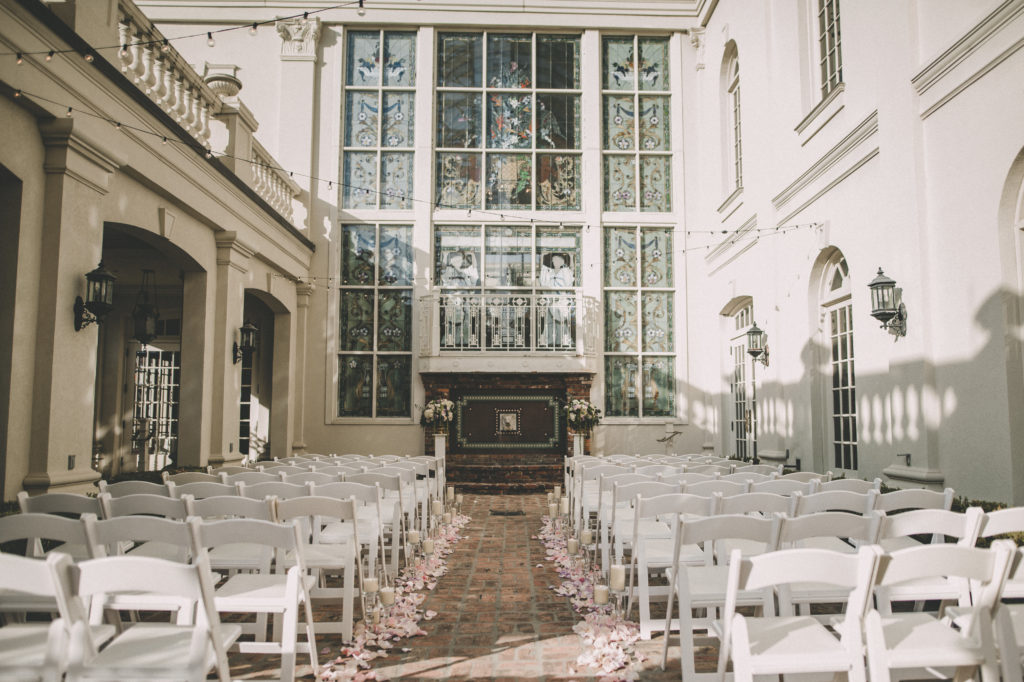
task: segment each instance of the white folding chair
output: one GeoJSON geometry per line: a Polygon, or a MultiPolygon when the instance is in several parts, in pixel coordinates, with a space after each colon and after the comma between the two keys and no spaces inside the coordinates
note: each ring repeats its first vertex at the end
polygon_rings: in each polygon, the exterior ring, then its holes
{"type": "Polygon", "coordinates": [[[71,515],[79,517],[83,514],[91,513],[98,516],[102,514],[98,498],[79,494],[69,493],[46,493],[30,497],[26,491],[18,491],[17,499],[21,513],[33,513],[71,515]]]}
{"type": "Polygon", "coordinates": [[[951,510],[955,490],[951,488],[946,488],[941,492],[922,489],[906,489],[880,494],[876,497],[874,509],[886,512],[889,516],[901,511],[919,509],[938,509],[951,510]]]}
{"type": "Polygon", "coordinates": [[[346,483],[355,483],[378,487],[381,494],[381,519],[387,540],[386,546],[389,550],[389,560],[393,575],[397,573],[399,556],[405,546],[407,527],[405,521],[407,517],[406,509],[414,503],[406,499],[403,491],[404,487],[400,476],[377,473],[378,469],[363,473],[346,476],[346,483]]]}
{"type": "Polygon", "coordinates": [[[737,465],[734,473],[755,473],[772,476],[778,476],[783,474],[783,465],[759,464],[750,464],[748,465],[737,465]]]}
{"type": "MultiPolygon", "coordinates": [[[[638,474],[626,473],[628,474],[600,475],[599,479],[597,505],[592,507],[585,503],[583,509],[584,518],[589,518],[592,514],[596,514],[597,524],[597,535],[601,552],[602,570],[607,572],[612,549],[611,544],[612,536],[611,525],[613,518],[614,501],[613,489],[615,485],[628,484],[640,482],[656,482],[656,478],[638,474]]],[[[632,498],[622,498],[621,503],[627,506],[632,502],[632,498]]]]}
{"type": "MultiPolygon", "coordinates": [[[[113,499],[108,493],[100,493],[99,498],[103,519],[134,516],[144,518],[159,517],[183,522],[188,516],[188,502],[190,495],[176,498],[147,494],[133,494],[113,499]]],[[[149,527],[141,523],[138,527],[139,537],[124,537],[118,548],[110,548],[110,554],[131,553],[142,556],[178,561],[187,560],[187,542],[183,549],[180,536],[169,537],[166,541],[157,534],[149,535],[149,527]]],[[[127,530],[131,525],[120,525],[116,528],[127,530]]]]}
{"type": "Polygon", "coordinates": [[[229,475],[256,471],[257,470],[251,467],[233,465],[224,466],[215,468],[211,466],[207,468],[209,473],[216,476],[229,475]]]}
{"type": "Polygon", "coordinates": [[[757,492],[772,493],[782,495],[792,495],[797,493],[808,494],[814,492],[817,482],[813,480],[805,482],[788,479],[775,478],[771,480],[751,483],[749,490],[751,492],[757,492]]]}
{"type": "Polygon", "coordinates": [[[133,623],[101,649],[88,622],[81,620],[72,624],[68,657],[67,681],[99,679],[188,680],[198,682],[206,679],[208,671],[215,670],[220,682],[229,682],[230,674],[226,651],[240,635],[240,626],[220,623],[214,604],[214,590],[208,562],[202,555],[191,565],[144,557],[116,556],[85,561],[70,569],[77,573],[76,589],[72,597],[96,604],[92,618],[98,620],[104,609],[120,609],[118,596],[130,597],[132,601],[144,598],[153,607],[177,612],[175,623],[133,623]]]}
{"type": "Polygon", "coordinates": [[[840,673],[853,682],[864,682],[866,678],[863,655],[862,623],[871,595],[871,587],[881,552],[876,546],[864,546],[854,555],[818,549],[789,549],[743,558],[736,551],[730,563],[724,612],[720,626],[722,633],[718,670],[724,679],[727,663],[732,659],[735,682],[752,682],[757,675],[786,675],[804,673],[840,673]],[[760,592],[770,599],[772,589],[807,582],[831,585],[849,594],[844,616],[836,627],[837,636],[811,616],[774,616],[767,609],[761,617],[747,617],[735,611],[753,593],[760,592]]]}
{"type": "Polygon", "coordinates": [[[210,551],[242,544],[258,547],[262,550],[260,564],[255,572],[234,574],[216,588],[214,602],[218,613],[239,613],[256,614],[255,642],[236,642],[240,653],[276,654],[281,656],[280,679],[290,682],[295,679],[296,656],[298,652],[308,653],[313,671],[319,671],[309,589],[316,583],[316,578],[307,574],[299,521],[287,525],[252,519],[233,519],[206,522],[193,517],[189,522],[193,553],[198,556],[205,550],[210,551]],[[292,560],[287,571],[272,572],[272,560],[276,553],[279,566],[283,565],[286,553],[290,553],[292,560]],[[267,614],[276,614],[273,642],[266,642],[267,614]],[[306,642],[300,642],[298,638],[299,612],[301,608],[304,616],[306,642]]]}
{"type": "Polygon", "coordinates": [[[252,470],[230,474],[222,473],[219,478],[220,482],[231,485],[236,485],[240,483],[247,485],[259,483],[280,482],[280,477],[272,473],[252,470]]]}
{"type": "MultiPolygon", "coordinates": [[[[187,504],[188,516],[211,521],[230,519],[250,519],[276,522],[274,498],[270,497],[261,500],[237,496],[216,496],[197,500],[189,500],[187,504]]],[[[222,544],[207,551],[211,568],[216,571],[225,571],[232,575],[241,571],[249,572],[259,570],[265,553],[260,545],[240,542],[233,544],[222,544]]]]}
{"type": "Polygon", "coordinates": [[[765,474],[753,472],[738,471],[720,476],[719,480],[738,482],[742,483],[746,482],[749,486],[774,480],[776,481],[775,474],[765,474]]]}
{"type": "Polygon", "coordinates": [[[642,465],[637,465],[634,469],[634,473],[650,476],[657,476],[661,474],[670,474],[681,473],[681,468],[682,467],[664,464],[646,464],[642,465]]]}
{"type": "MultiPolygon", "coordinates": [[[[673,564],[669,572],[670,592],[665,624],[662,665],[663,670],[667,660],[669,632],[677,627],[680,633],[680,643],[682,674],[684,680],[709,679],[708,673],[697,674],[694,656],[694,630],[708,630],[708,635],[713,636],[710,628],[714,611],[725,606],[729,572],[725,559],[742,555],[737,551],[731,555],[720,556],[721,562],[715,562],[716,544],[726,540],[744,540],[760,544],[770,553],[777,545],[779,517],[765,518],[743,515],[717,515],[702,519],[678,518],[673,536],[673,564]],[[705,564],[691,567],[682,561],[682,548],[703,544],[705,564]],[[693,609],[707,609],[707,618],[694,619],[693,609]],[[678,625],[672,622],[673,602],[678,599],[678,625]]],[[[774,608],[771,598],[759,592],[744,593],[737,599],[740,604],[761,607],[771,614],[774,608]]]]}
{"type": "Polygon", "coordinates": [[[173,484],[174,488],[170,491],[172,496],[178,498],[188,495],[195,499],[201,499],[218,496],[229,496],[237,494],[237,489],[235,485],[219,482],[201,481],[179,484],[173,484]]]}
{"type": "Polygon", "coordinates": [[[793,501],[791,515],[800,516],[827,511],[842,511],[857,514],[867,514],[874,508],[874,503],[877,492],[872,490],[861,492],[841,490],[830,490],[821,492],[803,493],[797,492],[792,495],[793,501]]]}
{"type": "Polygon", "coordinates": [[[796,471],[781,475],[779,478],[785,480],[795,480],[803,482],[817,481],[822,482],[832,480],[832,472],[830,471],[823,474],[809,471],[796,471]]]}
{"type": "Polygon", "coordinates": [[[277,481],[275,482],[261,482],[252,484],[240,483],[236,484],[238,489],[238,494],[244,497],[263,500],[267,497],[275,497],[279,499],[291,499],[308,495],[308,487],[303,484],[294,484],[277,481]]]}
{"type": "Polygon", "coordinates": [[[724,497],[741,494],[749,492],[750,485],[746,482],[727,481],[720,479],[716,480],[700,482],[685,485],[684,490],[685,493],[708,497],[716,493],[720,494],[724,497]]]}
{"type": "MultiPolygon", "coordinates": [[[[992,613],[998,602],[1015,552],[1013,544],[1007,541],[996,541],[989,550],[951,544],[924,545],[896,551],[887,556],[880,571],[875,590],[877,600],[887,601],[889,592],[907,584],[959,584],[962,588],[958,617],[953,622],[917,611],[884,614],[876,609],[869,612],[865,620],[865,635],[868,665],[872,682],[889,682],[894,671],[900,671],[900,677],[950,677],[943,669],[958,668],[956,679],[963,679],[963,668],[979,666],[982,680],[986,682],[998,682],[1000,668],[993,634],[992,613]]],[[[944,592],[936,592],[932,598],[944,598],[944,592]]]]}
{"type": "MultiPolygon", "coordinates": [[[[357,572],[359,550],[360,546],[357,533],[355,501],[321,497],[306,496],[289,499],[276,499],[276,514],[279,521],[289,522],[297,518],[304,526],[302,552],[306,567],[317,576],[316,586],[310,590],[311,598],[336,600],[340,598],[342,603],[342,621],[315,621],[314,626],[318,633],[340,633],[345,641],[352,640],[354,599],[357,592],[361,592],[361,576],[357,572]],[[324,523],[347,522],[351,532],[347,542],[324,544],[317,541],[317,536],[324,523]],[[327,585],[332,576],[338,576],[342,581],[342,587],[331,587],[327,585]]],[[[287,552],[279,564],[288,567],[298,564],[295,552],[287,552]]]]}
{"type": "Polygon", "coordinates": [[[627,547],[632,551],[635,546],[634,542],[637,529],[642,535],[671,537],[671,517],[667,515],[665,519],[648,518],[641,521],[638,529],[635,522],[637,496],[644,498],[681,493],[682,485],[663,483],[650,480],[641,480],[630,483],[613,482],[612,493],[611,518],[608,525],[610,533],[610,543],[616,563],[621,563],[627,547]]]}
{"type": "Polygon", "coordinates": [[[817,492],[835,491],[846,491],[862,493],[867,493],[871,491],[880,492],[881,486],[881,479],[876,477],[873,481],[869,481],[862,479],[845,478],[819,482],[817,492]]]}
{"type": "Polygon", "coordinates": [[[147,494],[161,496],[173,496],[174,483],[164,483],[160,484],[137,480],[122,481],[115,483],[108,483],[104,480],[99,480],[98,485],[100,495],[105,493],[116,499],[128,495],[147,494]]]}
{"type": "MultiPolygon", "coordinates": [[[[366,575],[375,576],[378,554],[382,567],[387,565],[384,556],[383,527],[383,519],[380,487],[352,482],[334,482],[320,485],[312,484],[310,491],[311,496],[329,497],[342,500],[353,499],[356,503],[357,531],[361,543],[366,546],[367,566],[366,575]]],[[[345,523],[329,523],[319,532],[319,543],[330,544],[347,541],[348,531],[345,523]]],[[[397,555],[395,561],[391,575],[397,575],[397,555]]]]}
{"type": "Polygon", "coordinates": [[[211,482],[215,483],[222,482],[220,476],[214,474],[194,471],[184,472],[176,474],[170,474],[166,471],[161,471],[162,478],[165,483],[170,482],[179,485],[187,483],[207,482],[211,482]]]}
{"type": "Polygon", "coordinates": [[[775,513],[788,513],[791,508],[791,498],[781,494],[766,492],[750,492],[726,497],[721,497],[717,507],[719,514],[751,514],[763,516],[770,516],[775,513]]]}
{"type": "MultiPolygon", "coordinates": [[[[0,544],[25,542],[25,556],[31,558],[41,558],[60,552],[68,554],[66,550],[74,551],[78,560],[88,559],[88,542],[82,522],[77,519],[70,519],[51,514],[25,513],[0,517],[0,544]],[[56,549],[43,553],[43,542],[49,545],[55,542],[60,543],[56,549]]],[[[53,595],[48,592],[40,595],[30,594],[30,590],[0,588],[0,614],[7,622],[23,622],[28,613],[46,612],[57,613],[57,604],[53,595]]],[[[25,567],[31,564],[20,564],[25,567]]]]}
{"type": "MultiPolygon", "coordinates": [[[[396,466],[390,466],[390,460],[387,465],[373,470],[373,474],[380,475],[398,476],[402,484],[402,498],[406,516],[405,523],[407,528],[420,528],[424,533],[427,529],[429,503],[426,482],[418,483],[416,470],[396,466]]],[[[354,480],[351,476],[345,480],[354,480]]]]}

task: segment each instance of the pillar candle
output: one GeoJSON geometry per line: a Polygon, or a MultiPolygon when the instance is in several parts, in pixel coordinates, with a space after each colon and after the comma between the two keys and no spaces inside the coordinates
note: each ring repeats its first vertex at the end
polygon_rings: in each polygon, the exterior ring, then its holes
{"type": "Polygon", "coordinates": [[[419,531],[415,530],[410,530],[408,533],[408,541],[412,544],[418,544],[420,541],[420,535],[419,531]]]}
{"type": "Polygon", "coordinates": [[[552,503],[548,505],[549,517],[554,519],[557,515],[557,511],[558,509],[556,504],[552,503]]]}
{"type": "Polygon", "coordinates": [[[621,591],[625,589],[625,565],[611,565],[609,577],[609,586],[612,590],[621,591]]]}
{"type": "Polygon", "coordinates": [[[608,603],[609,599],[609,586],[600,584],[594,586],[594,603],[598,605],[603,605],[608,603]]]}
{"type": "Polygon", "coordinates": [[[454,500],[455,496],[455,488],[452,486],[448,486],[447,489],[447,499],[450,500],[454,500]]]}
{"type": "Polygon", "coordinates": [[[464,499],[462,494],[457,494],[455,498],[455,501],[457,505],[459,505],[463,504],[463,499],[464,499]]]}
{"type": "Polygon", "coordinates": [[[549,504],[554,501],[554,495],[552,492],[548,492],[550,493],[547,493],[547,500],[549,504]]]}
{"type": "Polygon", "coordinates": [[[380,609],[375,608],[372,613],[372,621],[374,625],[379,624],[380,620],[380,609]]]}
{"type": "Polygon", "coordinates": [[[432,514],[435,516],[440,516],[443,511],[443,504],[441,500],[434,500],[432,503],[432,514]]]}
{"type": "Polygon", "coordinates": [[[364,578],[362,582],[363,591],[367,594],[373,594],[377,592],[379,587],[379,583],[377,578],[364,578]]]}
{"type": "Polygon", "coordinates": [[[582,544],[587,545],[592,544],[592,531],[589,529],[583,529],[581,532],[581,540],[582,544]]]}
{"type": "Polygon", "coordinates": [[[423,552],[428,555],[433,554],[434,550],[434,541],[429,538],[424,540],[422,544],[423,548],[423,552]]]}
{"type": "Polygon", "coordinates": [[[386,606],[392,606],[395,602],[395,592],[393,587],[385,587],[380,590],[380,600],[382,604],[386,606]]]}
{"type": "Polygon", "coordinates": [[[556,486],[555,485],[553,494],[555,498],[560,498],[561,496],[561,486],[556,486]]]}
{"type": "Polygon", "coordinates": [[[443,514],[442,521],[445,524],[450,524],[451,522],[451,513],[447,512],[443,514]]]}
{"type": "Polygon", "coordinates": [[[567,543],[567,550],[570,556],[575,556],[578,552],[578,541],[574,538],[570,538],[567,543]]]}
{"type": "Polygon", "coordinates": [[[560,504],[560,513],[564,515],[568,515],[569,511],[569,501],[567,497],[562,497],[560,504]]]}

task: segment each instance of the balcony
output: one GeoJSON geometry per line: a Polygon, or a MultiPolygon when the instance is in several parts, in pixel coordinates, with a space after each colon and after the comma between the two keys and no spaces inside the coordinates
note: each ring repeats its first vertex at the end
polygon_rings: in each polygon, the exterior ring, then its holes
{"type": "Polygon", "coordinates": [[[598,301],[577,291],[545,292],[525,292],[506,290],[483,293],[445,292],[431,294],[420,299],[421,329],[421,372],[479,371],[484,372],[596,372],[600,337],[600,310],[598,301]]]}

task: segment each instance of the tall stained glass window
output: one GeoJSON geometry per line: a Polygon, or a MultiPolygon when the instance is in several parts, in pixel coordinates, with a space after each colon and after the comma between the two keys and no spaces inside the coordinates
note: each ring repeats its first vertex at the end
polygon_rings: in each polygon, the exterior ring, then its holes
{"type": "Polygon", "coordinates": [[[605,413],[610,417],[662,417],[675,415],[673,308],[672,232],[670,228],[652,227],[609,227],[604,230],[605,413]]]}
{"type": "Polygon", "coordinates": [[[624,36],[608,36],[603,39],[602,58],[604,179],[604,210],[609,211],[632,211],[667,212],[671,210],[671,154],[670,149],[669,44],[667,38],[624,36]]]}
{"type": "Polygon", "coordinates": [[[339,310],[338,401],[338,417],[411,417],[412,288],[413,276],[412,226],[404,225],[359,225],[343,225],[342,232],[339,310]]]}
{"type": "Polygon", "coordinates": [[[468,208],[580,210],[580,36],[521,33],[439,33],[437,52],[436,200],[440,208],[468,208]]]}
{"type": "Polygon", "coordinates": [[[349,31],[347,39],[344,117],[344,148],[342,204],[347,209],[411,209],[413,192],[414,103],[416,34],[412,32],[375,31],[349,31]]]}

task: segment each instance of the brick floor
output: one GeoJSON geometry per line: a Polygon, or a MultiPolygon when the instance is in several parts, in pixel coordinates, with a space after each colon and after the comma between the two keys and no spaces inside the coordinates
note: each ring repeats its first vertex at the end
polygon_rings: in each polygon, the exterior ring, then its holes
{"type": "MultiPolygon", "coordinates": [[[[569,674],[584,644],[571,627],[582,618],[572,610],[568,598],[556,595],[549,587],[560,581],[539,540],[531,538],[538,532],[547,507],[544,494],[522,495],[466,495],[464,512],[473,518],[449,559],[449,570],[421,607],[438,612],[437,618],[422,624],[428,635],[401,641],[388,658],[374,660],[372,667],[379,679],[426,680],[449,679],[542,679],[559,680],[597,678],[588,668],[575,675],[569,674]],[[524,511],[524,516],[490,515],[489,511],[524,511]],[[404,654],[400,647],[410,647],[404,654]]],[[[662,639],[658,636],[637,646],[648,659],[640,676],[645,680],[679,680],[679,652],[674,635],[666,672],[660,670],[662,639]]],[[[231,657],[233,678],[273,675],[277,660],[272,657],[243,657],[236,654],[231,657]]],[[[318,647],[332,653],[320,656],[321,663],[337,655],[340,643],[335,639],[318,639],[318,647]]],[[[700,650],[698,670],[714,670],[714,651],[700,650]]],[[[313,679],[308,659],[300,657],[296,676],[313,679]]]]}

